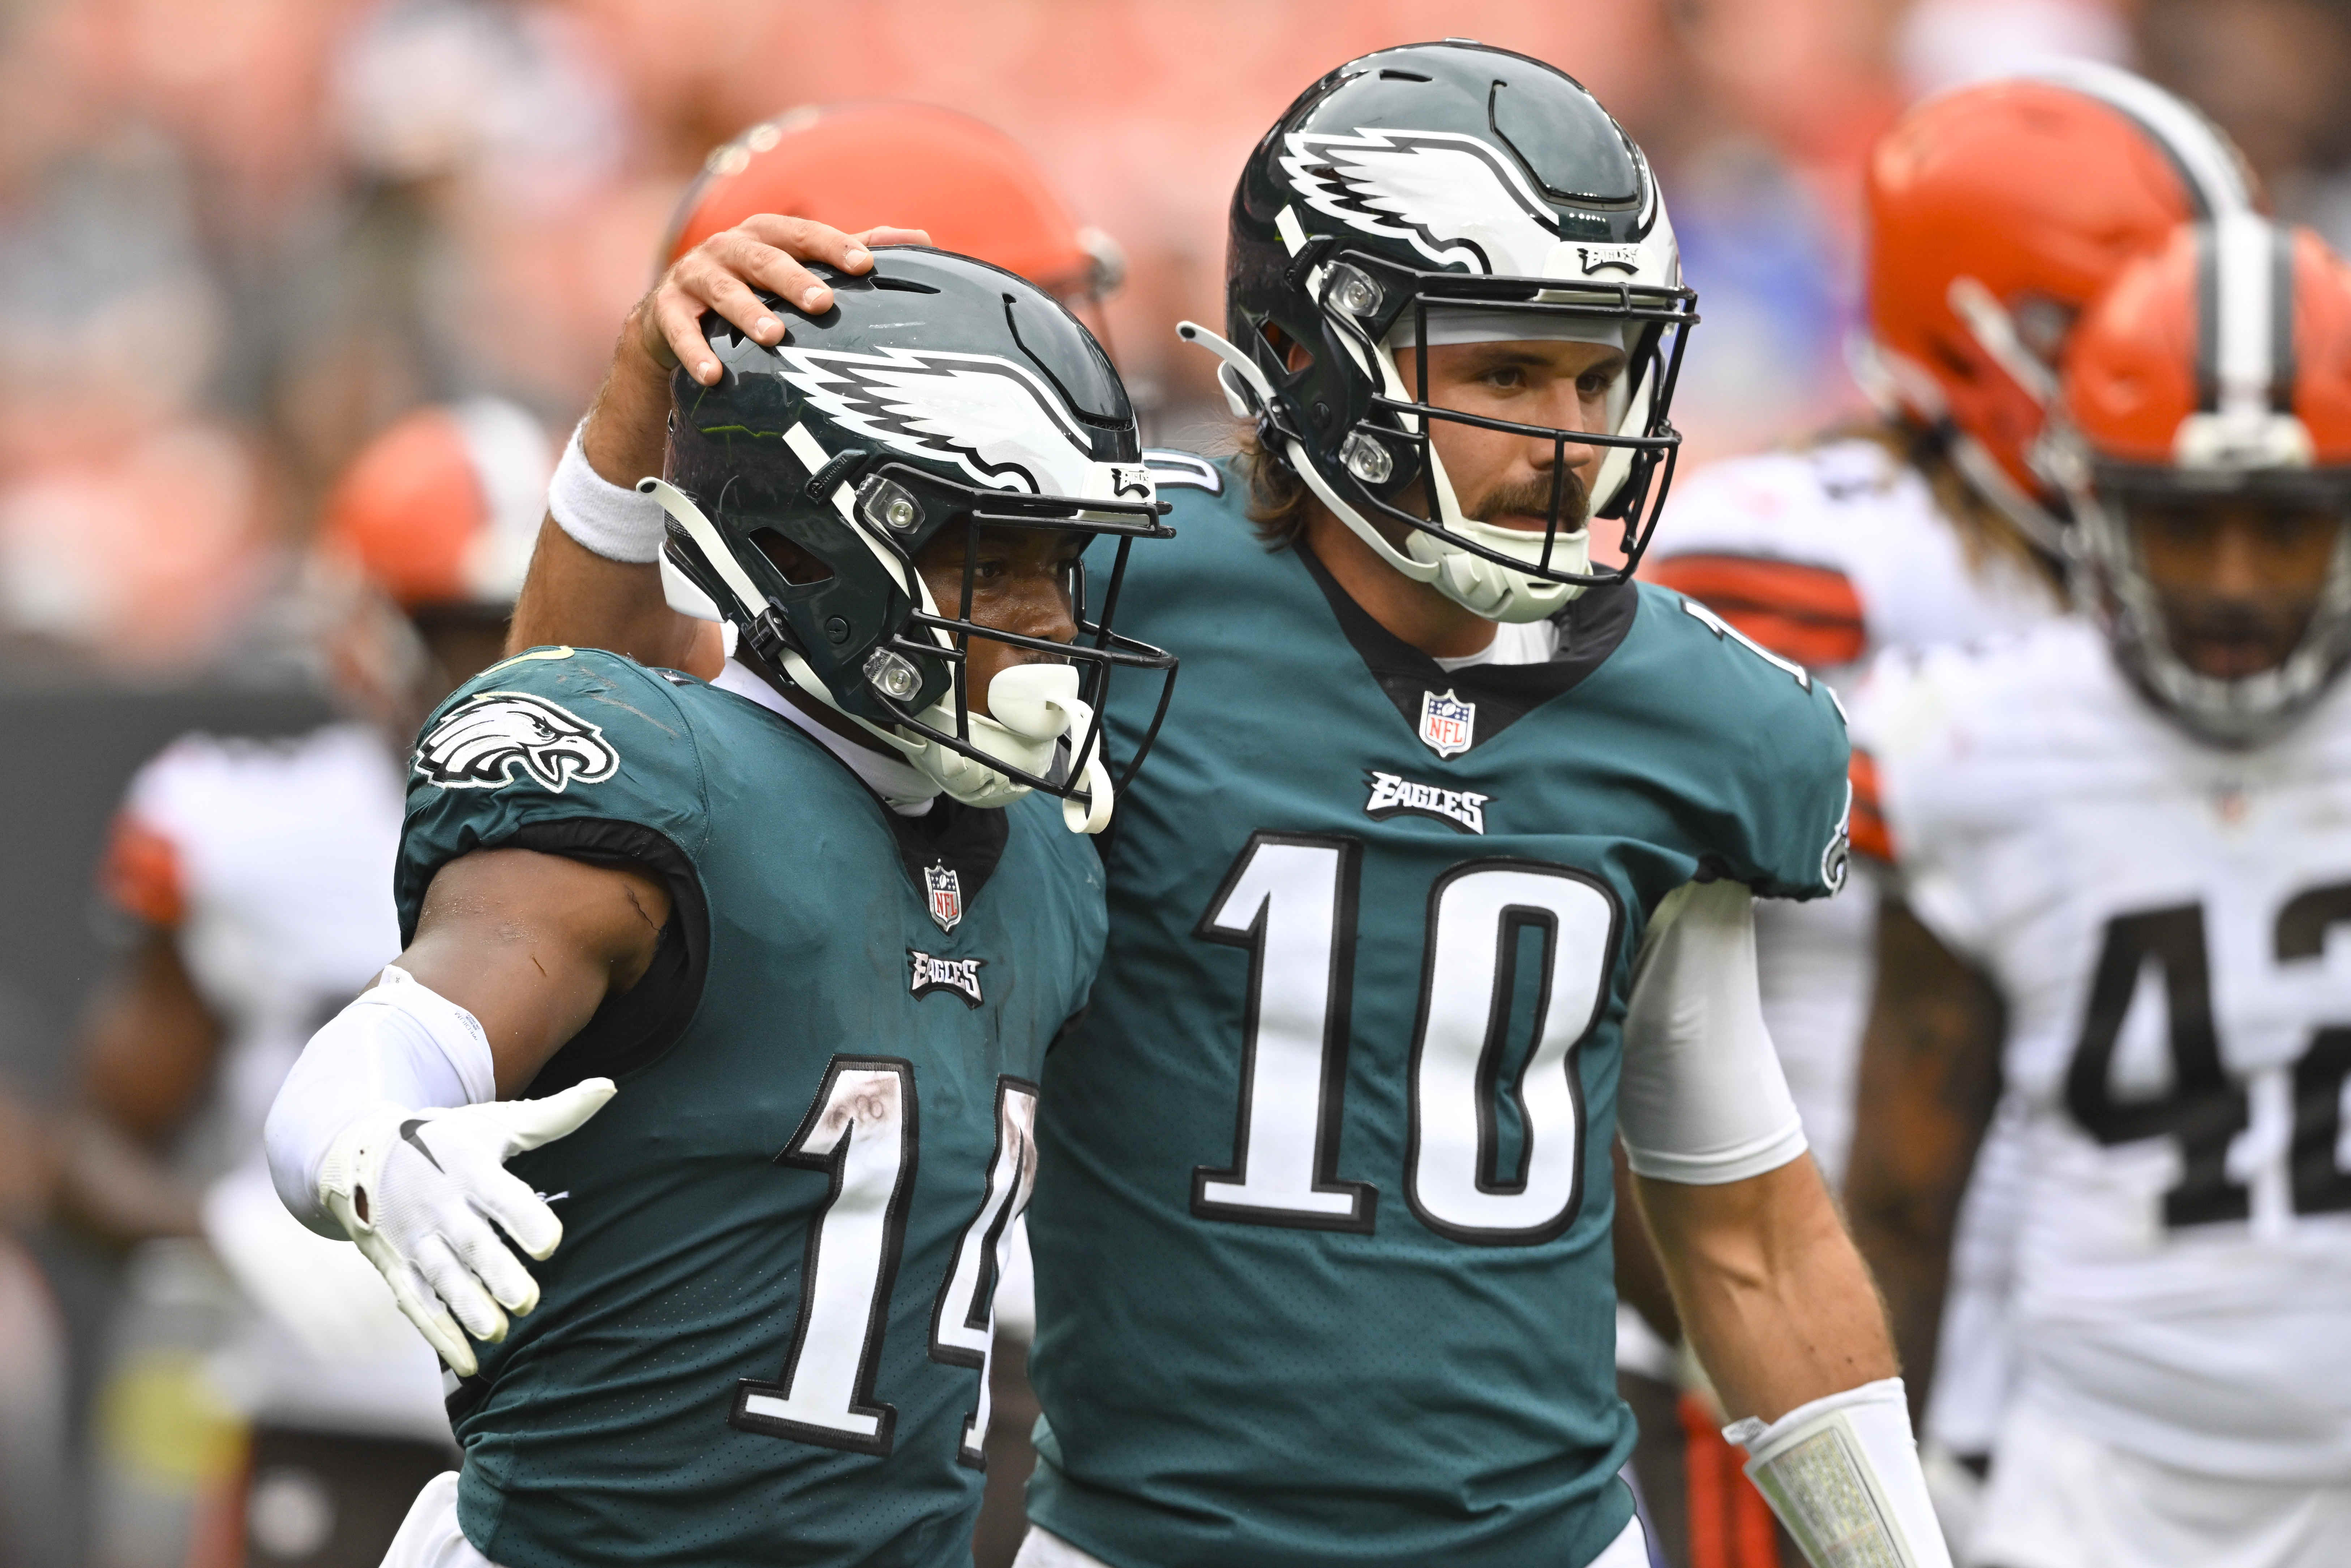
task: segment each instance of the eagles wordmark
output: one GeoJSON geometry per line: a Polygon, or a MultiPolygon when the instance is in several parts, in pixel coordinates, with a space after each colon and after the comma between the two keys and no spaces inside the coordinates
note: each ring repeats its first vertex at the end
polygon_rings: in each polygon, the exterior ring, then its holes
{"type": "Polygon", "coordinates": [[[981,958],[941,959],[915,949],[908,949],[911,968],[910,993],[918,998],[937,990],[948,990],[962,998],[968,1007],[976,1009],[983,1002],[977,971],[987,961],[981,958]]]}
{"type": "Polygon", "coordinates": [[[1482,793],[1441,788],[1381,770],[1367,770],[1366,779],[1370,793],[1364,810],[1370,818],[1383,821],[1396,815],[1411,814],[1440,821],[1472,833],[1484,834],[1483,808],[1493,797],[1482,793]]]}
{"type": "Polygon", "coordinates": [[[524,693],[504,691],[475,694],[449,709],[418,744],[413,770],[426,780],[443,789],[497,789],[526,780],[559,794],[572,782],[595,783],[611,777],[620,764],[616,750],[603,739],[601,729],[558,705],[524,693]]]}

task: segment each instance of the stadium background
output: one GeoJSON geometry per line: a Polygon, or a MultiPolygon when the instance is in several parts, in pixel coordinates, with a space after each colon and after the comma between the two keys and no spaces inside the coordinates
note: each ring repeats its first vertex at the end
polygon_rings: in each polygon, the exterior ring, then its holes
{"type": "MultiPolygon", "coordinates": [[[[320,711],[287,630],[298,560],[328,484],[364,441],[417,403],[483,392],[511,396],[566,429],[591,395],[621,317],[646,286],[673,202],[711,146],[799,102],[879,96],[931,99],[992,120],[1040,157],[1081,217],[1119,241],[1130,273],[1108,309],[1113,348],[1161,443],[1209,444],[1225,434],[1203,355],[1176,344],[1175,319],[1219,321],[1224,208],[1244,152],[1298,89],[1340,59],[1395,41],[1467,35],[1553,60],[1596,90],[1658,167],[1704,315],[1676,413],[1697,461],[1762,446],[1859,409],[1843,352],[1855,313],[1856,172],[1869,140],[1919,93],[2056,52],[2131,63],[2197,101],[2239,140],[2281,209],[2351,245],[2351,6],[2325,0],[847,0],[822,7],[756,0],[7,0],[0,5],[0,1222],[18,1242],[0,1265],[0,1563],[81,1561],[80,1458],[125,1412],[91,1408],[89,1371],[122,1262],[42,1223],[26,1126],[61,1104],[69,1033],[118,937],[90,883],[105,821],[131,767],[181,729],[286,730],[320,711]]],[[[208,1427],[191,1422],[178,1463],[210,1464],[208,1427]]]]}

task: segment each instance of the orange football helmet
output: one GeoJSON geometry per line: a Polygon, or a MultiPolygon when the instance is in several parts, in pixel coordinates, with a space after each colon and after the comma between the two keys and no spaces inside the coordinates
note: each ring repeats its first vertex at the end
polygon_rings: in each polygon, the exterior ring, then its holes
{"type": "Polygon", "coordinates": [[[502,613],[511,607],[522,583],[542,516],[556,451],[544,428],[528,412],[503,400],[484,398],[414,410],[374,438],[344,470],[328,498],[318,544],[323,554],[347,560],[409,612],[476,608],[502,613]]]}
{"type": "Polygon", "coordinates": [[[968,255],[1010,270],[1067,300],[1100,298],[1123,278],[1123,259],[1108,235],[1077,225],[1032,158],[1006,134],[976,119],[947,109],[911,102],[872,101],[799,108],[756,126],[713,152],[676,212],[662,257],[664,267],[705,238],[759,213],[788,213],[854,233],[885,223],[925,228],[938,247],[968,255]]]}
{"type": "Polygon", "coordinates": [[[2126,667],[2155,699],[2199,735],[2227,745],[2253,744],[2275,733],[2316,701],[2351,657],[2351,269],[2314,235],[2239,211],[2179,229],[2166,247],[2128,266],[2077,326],[2063,357],[2061,413],[2043,446],[2043,467],[2060,481],[2074,507],[2085,582],[2126,667]],[[2174,651],[2158,594],[2133,534],[2133,518],[2143,510],[2174,517],[2199,505],[2232,502],[2333,519],[2332,560],[2299,642],[2277,668],[2228,680],[2195,671],[2174,651]]]}
{"type": "Polygon", "coordinates": [[[2054,365],[2072,321],[2129,259],[2160,246],[2176,225],[2252,208],[2251,178],[2234,147],[2193,108],[2140,78],[2111,68],[2081,65],[1958,89],[1914,108],[1875,145],[1865,173],[1867,342],[1859,360],[1866,387],[1886,413],[1941,429],[1962,476],[2043,549],[2062,554],[2062,534],[2030,459],[2055,386],[2054,365]]]}

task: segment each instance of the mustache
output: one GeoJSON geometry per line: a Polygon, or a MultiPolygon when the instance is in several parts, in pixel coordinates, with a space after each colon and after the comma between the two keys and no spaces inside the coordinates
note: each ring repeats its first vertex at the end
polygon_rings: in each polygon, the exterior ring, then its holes
{"type": "MultiPolygon", "coordinates": [[[[1488,523],[1499,517],[1513,515],[1549,517],[1552,502],[1552,481],[1549,478],[1533,478],[1499,482],[1482,494],[1473,507],[1464,507],[1465,517],[1488,523]]],[[[1559,527],[1562,532],[1573,532],[1583,527],[1589,517],[1590,501],[1588,490],[1578,474],[1562,468],[1557,475],[1560,496],[1559,527]]]]}
{"type": "Polygon", "coordinates": [[[2192,600],[2168,595],[2160,601],[2165,619],[2177,631],[2196,637],[2225,642],[2270,640],[2298,635],[2315,608],[2315,599],[2296,596],[2270,601],[2210,598],[2192,600]]]}

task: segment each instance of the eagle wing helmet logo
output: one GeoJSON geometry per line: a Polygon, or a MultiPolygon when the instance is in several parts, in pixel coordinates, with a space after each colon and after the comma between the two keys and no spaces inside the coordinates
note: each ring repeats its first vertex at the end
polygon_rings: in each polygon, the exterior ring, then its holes
{"type": "MultiPolygon", "coordinates": [[[[872,354],[787,348],[778,350],[783,375],[813,406],[845,429],[911,456],[955,463],[978,486],[1041,495],[1091,496],[1099,484],[1086,434],[1055,393],[1032,372],[998,356],[887,348],[872,354]]],[[[1124,470],[1138,482],[1148,477],[1138,465],[1124,470]]]]}
{"type": "Polygon", "coordinates": [[[1363,233],[1405,240],[1435,265],[1491,275],[1539,277],[1551,275],[1551,261],[1562,242],[1552,213],[1514,161],[1476,136],[1464,133],[1364,129],[1351,135],[1289,133],[1280,164],[1307,205],[1363,233]]]}
{"type": "Polygon", "coordinates": [[[444,789],[499,789],[526,779],[550,791],[561,793],[572,780],[590,784],[611,778],[620,765],[616,750],[602,738],[601,729],[550,702],[518,692],[487,692],[470,696],[445,714],[419,744],[414,768],[425,779],[444,789]]]}

